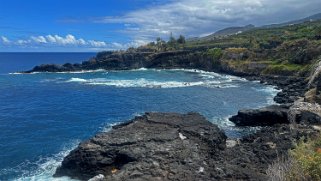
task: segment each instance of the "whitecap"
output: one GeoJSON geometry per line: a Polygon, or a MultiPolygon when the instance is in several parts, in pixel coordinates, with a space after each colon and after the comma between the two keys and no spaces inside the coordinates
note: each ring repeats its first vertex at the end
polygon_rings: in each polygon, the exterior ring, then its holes
{"type": "Polygon", "coordinates": [[[76,78],[72,78],[66,81],[67,82],[87,82],[87,80],[86,79],[76,78]]]}

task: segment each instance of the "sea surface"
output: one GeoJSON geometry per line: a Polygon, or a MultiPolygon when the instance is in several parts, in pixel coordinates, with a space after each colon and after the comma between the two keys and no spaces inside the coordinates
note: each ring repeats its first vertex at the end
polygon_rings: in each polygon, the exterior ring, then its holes
{"type": "MultiPolygon", "coordinates": [[[[200,112],[210,121],[224,129],[229,137],[238,137],[256,130],[250,129],[237,129],[227,118],[236,113],[240,108],[255,108],[265,106],[273,103],[273,98],[278,91],[274,87],[248,81],[238,77],[195,70],[185,70],[181,69],[173,70],[140,69],[128,71],[109,71],[101,70],[81,72],[19,74],[13,72],[31,69],[33,66],[44,63],[52,63],[81,62],[94,56],[94,53],[0,53],[0,180],[55,180],[52,175],[63,159],[71,149],[75,148],[80,141],[90,138],[99,132],[107,132],[112,125],[125,121],[149,111],[176,112],[184,113],[191,112],[200,112]]],[[[58,180],[71,180],[67,178],[59,178],[58,180]]]]}

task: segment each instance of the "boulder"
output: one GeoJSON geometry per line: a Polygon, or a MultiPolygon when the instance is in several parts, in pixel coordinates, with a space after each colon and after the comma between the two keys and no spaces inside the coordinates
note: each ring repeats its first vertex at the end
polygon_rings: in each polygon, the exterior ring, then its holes
{"type": "Polygon", "coordinates": [[[287,115],[288,109],[286,106],[273,105],[271,106],[266,107],[259,109],[252,109],[240,110],[237,115],[231,117],[229,120],[236,124],[238,126],[271,126],[277,124],[288,124],[289,122],[287,115]]]}

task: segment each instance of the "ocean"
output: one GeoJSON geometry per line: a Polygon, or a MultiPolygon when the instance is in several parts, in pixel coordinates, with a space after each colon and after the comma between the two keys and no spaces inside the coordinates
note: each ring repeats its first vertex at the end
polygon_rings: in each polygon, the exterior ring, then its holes
{"type": "MultiPolygon", "coordinates": [[[[20,74],[15,72],[30,69],[34,66],[44,63],[64,63],[68,62],[79,63],[92,57],[96,53],[0,53],[0,180],[55,180],[52,176],[64,157],[82,141],[88,139],[98,133],[107,131],[114,125],[150,111],[173,112],[185,113],[190,112],[199,112],[212,122],[224,130],[229,137],[238,137],[256,130],[235,128],[232,123],[228,121],[228,117],[237,113],[238,109],[249,108],[257,108],[274,103],[273,98],[278,91],[274,87],[248,81],[238,77],[197,70],[187,70],[181,69],[171,70],[141,69],[126,71],[109,71],[101,70],[78,72],[20,74]]],[[[57,180],[71,180],[67,178],[61,178],[57,180]]]]}

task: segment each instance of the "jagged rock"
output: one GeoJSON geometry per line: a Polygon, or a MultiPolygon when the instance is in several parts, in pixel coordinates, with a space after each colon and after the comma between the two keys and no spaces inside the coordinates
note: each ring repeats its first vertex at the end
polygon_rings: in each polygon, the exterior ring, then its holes
{"type": "Polygon", "coordinates": [[[265,127],[254,134],[252,134],[241,139],[239,144],[232,148],[229,148],[225,150],[221,157],[223,163],[223,158],[225,161],[225,167],[223,167],[225,171],[226,177],[222,180],[268,180],[266,173],[267,167],[271,164],[276,160],[288,155],[288,150],[294,148],[295,142],[301,138],[306,138],[309,136],[315,136],[318,132],[308,127],[302,125],[298,125],[295,129],[290,125],[285,124],[283,125],[278,125],[270,127],[265,127]],[[228,178],[227,175],[231,175],[228,178]]]}
{"type": "Polygon", "coordinates": [[[104,176],[104,180],[113,180],[117,181],[124,180],[173,180],[177,181],[208,180],[267,180],[266,170],[271,163],[281,156],[287,154],[289,149],[293,148],[294,142],[303,136],[306,137],[318,132],[314,128],[298,124],[296,128],[288,124],[278,125],[270,127],[265,127],[255,133],[240,139],[232,140],[228,140],[224,133],[216,126],[209,122],[202,116],[196,113],[183,114],[169,113],[146,113],[144,116],[137,117],[130,121],[113,127],[111,131],[107,133],[102,133],[97,135],[91,139],[82,143],[66,157],[64,159],[61,166],[56,170],[55,177],[64,176],[85,180],[92,178],[100,174],[104,176]]]}
{"type": "Polygon", "coordinates": [[[310,124],[316,124],[320,125],[321,123],[321,117],[318,115],[314,113],[307,111],[302,111],[296,118],[297,123],[310,124]]]}
{"type": "Polygon", "coordinates": [[[218,127],[209,122],[202,116],[196,113],[183,114],[167,113],[148,113],[141,117],[137,117],[131,121],[114,127],[110,132],[98,134],[93,138],[82,143],[63,160],[62,166],[57,169],[55,176],[68,176],[82,180],[86,180],[102,173],[108,180],[162,180],[166,179],[171,180],[211,180],[210,172],[211,168],[203,161],[214,160],[219,156],[219,151],[225,149],[225,144],[226,136],[218,127]]]}
{"type": "Polygon", "coordinates": [[[260,109],[254,109],[240,110],[237,115],[231,117],[229,120],[236,124],[238,126],[271,126],[277,124],[288,124],[289,122],[287,115],[288,109],[285,107],[276,105],[272,105],[272,106],[265,107],[260,109]]]}

